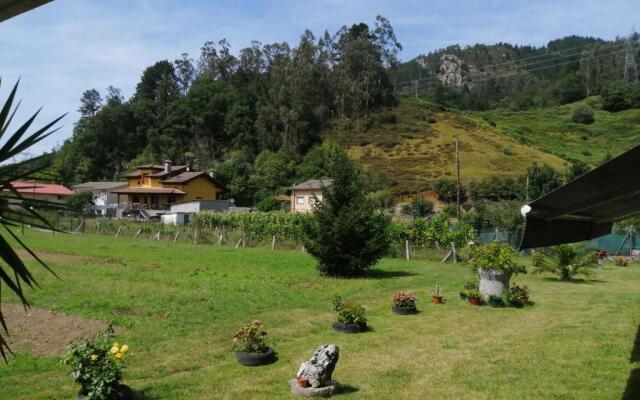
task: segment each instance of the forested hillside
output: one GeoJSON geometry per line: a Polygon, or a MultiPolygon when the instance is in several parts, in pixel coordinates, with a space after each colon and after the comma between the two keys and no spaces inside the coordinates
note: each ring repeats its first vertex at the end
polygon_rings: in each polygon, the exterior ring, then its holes
{"type": "Polygon", "coordinates": [[[412,193],[432,187],[434,181],[454,175],[454,139],[460,137],[463,184],[493,177],[520,177],[532,164],[547,165],[564,174],[568,167],[580,172],[633,145],[638,140],[640,89],[622,83],[625,50],[639,38],[607,40],[574,36],[552,41],[540,48],[504,44],[448,47],[401,64],[398,57],[402,48],[389,21],[380,15],[371,26],[361,23],[316,36],[305,30],[297,44],[252,42],[251,46],[235,52],[226,40],[204,43],[197,58],[184,53],[178,61],[161,60],[143,70],[134,94],[125,100],[115,83],[103,92],[89,88],[80,99],[80,118],[71,137],[59,150],[51,172],[57,181],[67,184],[97,180],[114,180],[138,164],[172,159],[176,163],[185,163],[198,170],[212,171],[228,187],[225,196],[249,206],[302,180],[323,176],[335,142],[370,167],[372,186],[396,193],[412,193]],[[577,105],[584,119],[574,119],[577,105]]]}

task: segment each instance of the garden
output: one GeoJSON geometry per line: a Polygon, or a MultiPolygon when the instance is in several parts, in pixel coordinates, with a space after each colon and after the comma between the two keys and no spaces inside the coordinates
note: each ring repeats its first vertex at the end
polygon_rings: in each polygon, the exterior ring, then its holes
{"type": "MultiPolygon", "coordinates": [[[[111,324],[115,333],[96,350],[82,354],[111,357],[122,353],[122,382],[140,399],[260,399],[293,398],[287,384],[319,345],[332,343],[340,346],[340,357],[332,376],[343,385],[336,397],[366,399],[433,397],[444,399],[475,398],[542,398],[591,399],[634,398],[639,392],[627,383],[639,367],[631,358],[640,318],[637,290],[640,268],[633,262],[624,267],[608,262],[587,279],[579,274],[567,281],[546,270],[555,256],[549,253],[534,259],[510,254],[505,268],[529,271],[511,276],[508,295],[514,286],[528,288],[527,306],[519,307],[505,297],[503,306],[473,306],[460,295],[476,293],[474,265],[384,258],[364,278],[346,279],[318,276],[315,259],[298,250],[271,251],[269,247],[239,248],[181,242],[162,242],[130,237],[111,237],[93,234],[51,234],[25,228],[25,239],[54,270],[59,278],[38,267],[33,259],[27,261],[41,287],[27,293],[33,305],[31,326],[23,326],[8,318],[9,327],[16,326],[16,337],[33,328],[57,347],[43,351],[28,341],[16,342],[8,365],[0,365],[1,398],[14,399],[71,399],[81,387],[70,374],[73,366],[62,363],[72,332],[94,326],[91,336],[105,334],[95,321],[111,324]],[[274,350],[273,358],[261,366],[247,367],[239,363],[234,335],[257,320],[265,333],[263,344],[274,350]],[[364,321],[367,329],[354,334],[339,332],[333,324],[364,321]],[[38,329],[38,312],[50,319],[75,317],[73,324],[56,324],[54,319],[38,329]],[[413,305],[417,312],[395,313],[396,306],[413,305]]],[[[17,303],[16,297],[4,296],[3,310],[17,303]]]]}

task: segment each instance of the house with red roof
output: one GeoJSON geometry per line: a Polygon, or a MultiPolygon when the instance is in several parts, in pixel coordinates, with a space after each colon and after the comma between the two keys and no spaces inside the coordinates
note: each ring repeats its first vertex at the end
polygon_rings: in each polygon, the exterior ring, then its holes
{"type": "MultiPolygon", "coordinates": [[[[62,185],[49,183],[20,181],[13,181],[11,184],[21,196],[28,199],[32,199],[63,203],[67,197],[73,194],[71,190],[62,185]]],[[[4,189],[5,193],[10,190],[4,189]]]]}

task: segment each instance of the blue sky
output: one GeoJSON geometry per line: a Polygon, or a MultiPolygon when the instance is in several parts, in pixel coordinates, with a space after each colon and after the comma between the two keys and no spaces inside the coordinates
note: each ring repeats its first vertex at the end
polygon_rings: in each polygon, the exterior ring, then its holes
{"type": "Polygon", "coordinates": [[[66,111],[70,114],[62,120],[62,130],[33,150],[39,153],[61,143],[71,135],[81,94],[87,88],[95,88],[102,92],[109,84],[121,88],[126,98],[131,95],[143,69],[158,60],[174,60],[186,51],[195,59],[204,41],[227,38],[235,52],[256,40],[266,43],[284,40],[294,45],[306,27],[318,35],[326,29],[334,33],[340,26],[360,22],[373,23],[378,13],[389,18],[404,48],[400,58],[407,60],[419,54],[455,43],[462,44],[508,42],[518,44],[542,45],[550,40],[572,34],[596,36],[608,39],[627,34],[635,23],[640,28],[640,9],[637,0],[604,1],[548,0],[411,1],[353,0],[280,1],[112,0],[56,0],[51,3],[0,24],[0,75],[2,79],[0,97],[3,101],[14,82],[21,77],[19,96],[23,101],[16,120],[23,121],[40,106],[44,108],[38,120],[40,126],[66,111]]]}

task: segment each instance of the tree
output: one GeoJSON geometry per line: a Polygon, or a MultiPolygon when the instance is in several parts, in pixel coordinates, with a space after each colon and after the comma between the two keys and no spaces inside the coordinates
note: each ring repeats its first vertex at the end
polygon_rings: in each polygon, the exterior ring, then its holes
{"type": "Polygon", "coordinates": [[[534,163],[528,168],[526,173],[519,178],[520,187],[526,191],[522,197],[532,200],[536,199],[553,190],[559,187],[563,184],[563,179],[562,174],[545,164],[541,165],[534,163]],[[527,177],[528,179],[528,186],[527,183],[527,177]]]}
{"type": "Polygon", "coordinates": [[[76,214],[80,215],[86,212],[88,206],[93,205],[93,193],[87,190],[85,191],[81,191],[70,196],[65,199],[65,203],[70,210],[76,214]]]}
{"type": "MultiPolygon", "coordinates": [[[[440,178],[434,182],[434,190],[438,196],[439,199],[446,202],[452,202],[456,201],[457,197],[457,188],[456,181],[452,179],[444,178],[440,178]]],[[[465,195],[463,187],[461,185],[460,189],[460,193],[461,201],[465,195]]]]}
{"type": "Polygon", "coordinates": [[[582,276],[590,280],[593,276],[592,270],[596,263],[595,257],[595,253],[591,252],[584,255],[580,254],[575,246],[567,245],[559,245],[544,250],[536,251],[532,258],[532,263],[535,268],[534,273],[550,272],[559,276],[561,280],[569,281],[573,279],[577,276],[582,276]]]}
{"type": "Polygon", "coordinates": [[[100,108],[102,104],[102,99],[99,92],[95,89],[89,89],[84,92],[80,100],[81,104],[78,110],[83,118],[94,116],[100,108]]]}
{"type": "Polygon", "coordinates": [[[318,203],[315,207],[312,220],[304,228],[305,235],[304,239],[305,247],[310,254],[317,259],[320,272],[324,275],[340,277],[353,277],[362,275],[386,253],[389,244],[387,233],[390,221],[388,217],[375,209],[367,195],[367,189],[363,182],[362,173],[354,162],[342,151],[333,161],[330,169],[334,183],[324,191],[323,201],[318,203]]]}
{"type": "Polygon", "coordinates": [[[186,95],[192,82],[196,76],[196,70],[193,64],[193,60],[192,60],[187,53],[182,53],[181,58],[174,61],[176,73],[177,82],[180,89],[182,95],[186,95]]]}
{"type": "MultiPolygon", "coordinates": [[[[25,288],[34,288],[37,284],[34,277],[12,246],[6,239],[6,234],[12,237],[15,242],[34,257],[43,267],[52,272],[43,261],[32,252],[12,230],[18,224],[27,223],[40,228],[55,230],[54,226],[37,212],[32,205],[34,204],[56,210],[61,208],[60,204],[39,200],[26,200],[21,195],[12,185],[12,181],[24,179],[33,179],[35,175],[49,166],[53,158],[53,154],[45,154],[16,163],[10,162],[13,158],[49,136],[58,129],[50,129],[62,119],[64,115],[58,118],[25,137],[38,113],[36,113],[17,129],[14,133],[9,135],[0,150],[0,191],[6,191],[0,203],[0,225],[5,229],[6,233],[0,235],[0,253],[4,262],[0,264],[0,284],[4,284],[17,298],[26,307],[28,303],[24,292],[25,288]]],[[[17,106],[12,109],[18,86],[17,82],[0,111],[0,140],[6,133],[17,106]]],[[[6,351],[10,350],[1,332],[9,333],[3,314],[0,310],[0,354],[6,360],[6,351]]]]}
{"type": "Polygon", "coordinates": [[[614,112],[625,110],[631,108],[632,106],[630,98],[631,93],[631,89],[622,82],[611,82],[603,86],[600,94],[602,99],[602,108],[607,111],[614,112]]]}

